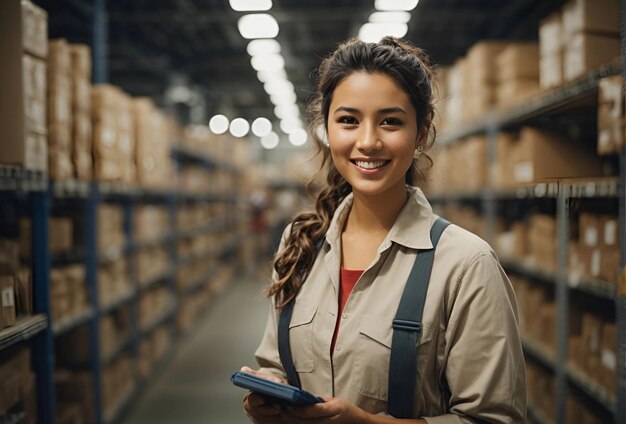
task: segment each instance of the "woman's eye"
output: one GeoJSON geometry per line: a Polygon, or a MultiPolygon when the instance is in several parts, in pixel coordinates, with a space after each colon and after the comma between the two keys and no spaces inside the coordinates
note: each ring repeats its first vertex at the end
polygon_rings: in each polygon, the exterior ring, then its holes
{"type": "Polygon", "coordinates": [[[399,119],[391,117],[388,117],[383,120],[381,124],[383,125],[390,126],[398,126],[402,124],[402,120],[401,122],[399,119]]]}
{"type": "Polygon", "coordinates": [[[355,125],[359,123],[358,122],[355,117],[349,116],[343,116],[339,118],[337,122],[341,124],[351,125],[355,125]]]}

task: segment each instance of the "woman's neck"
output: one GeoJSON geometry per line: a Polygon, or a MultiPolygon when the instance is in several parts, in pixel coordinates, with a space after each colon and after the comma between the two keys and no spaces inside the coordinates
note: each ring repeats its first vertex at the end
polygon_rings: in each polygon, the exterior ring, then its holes
{"type": "Polygon", "coordinates": [[[368,196],[355,192],[352,206],[345,226],[344,231],[349,232],[358,231],[356,232],[365,231],[371,233],[383,232],[386,234],[391,229],[407,200],[407,192],[403,185],[401,189],[391,190],[383,194],[375,196],[368,196]]]}

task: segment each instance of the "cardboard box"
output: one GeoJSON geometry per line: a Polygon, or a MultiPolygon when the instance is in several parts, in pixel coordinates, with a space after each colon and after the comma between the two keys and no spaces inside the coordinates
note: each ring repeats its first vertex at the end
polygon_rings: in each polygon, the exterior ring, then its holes
{"type": "Polygon", "coordinates": [[[620,269],[620,252],[618,246],[602,246],[599,248],[601,257],[600,260],[600,264],[599,279],[613,283],[617,283],[620,269]]]}
{"type": "Polygon", "coordinates": [[[458,163],[459,170],[463,169],[463,173],[466,177],[462,183],[463,188],[470,190],[479,190],[485,187],[487,183],[487,148],[485,136],[473,136],[461,143],[463,156],[463,163],[458,163]]]}
{"type": "Polygon", "coordinates": [[[31,132],[45,134],[47,127],[46,105],[47,83],[47,79],[46,62],[33,56],[24,54],[22,59],[24,97],[24,112],[25,133],[31,132]]]}
{"type": "Polygon", "coordinates": [[[29,0],[21,0],[22,22],[22,40],[24,52],[33,55],[42,59],[46,59],[48,55],[48,16],[46,11],[29,0]]]}
{"type": "Polygon", "coordinates": [[[508,43],[503,41],[483,40],[474,44],[468,51],[466,56],[466,60],[464,88],[467,90],[473,86],[485,84],[489,85],[493,83],[497,80],[497,73],[495,65],[497,56],[507,47],[508,43]]]}
{"type": "Polygon", "coordinates": [[[564,39],[568,39],[576,34],[580,32],[586,32],[601,33],[619,36],[620,30],[620,4],[619,0],[571,0],[562,7],[562,18],[564,39]]]}
{"type": "Polygon", "coordinates": [[[543,55],[542,55],[539,62],[540,71],[539,80],[539,84],[542,89],[548,89],[560,86],[564,80],[564,54],[560,51],[543,55]]]}
{"type": "Polygon", "coordinates": [[[589,213],[581,213],[579,219],[579,238],[581,244],[590,247],[596,247],[600,245],[600,239],[602,235],[601,222],[600,217],[597,215],[589,213]]]}
{"type": "Polygon", "coordinates": [[[78,79],[91,81],[92,75],[92,63],[91,48],[85,44],[70,44],[70,50],[72,69],[73,74],[82,77],[78,79]]]}
{"type": "Polygon", "coordinates": [[[497,80],[500,82],[515,80],[530,80],[535,81],[538,85],[539,75],[539,47],[538,43],[530,42],[515,42],[508,45],[499,53],[496,60],[497,72],[497,80]]]}
{"type": "Polygon", "coordinates": [[[624,111],[623,78],[619,75],[599,79],[598,112],[598,154],[602,155],[618,152],[624,147],[624,132],[626,128],[624,121],[624,111]]]}
{"type": "Polygon", "coordinates": [[[73,245],[73,223],[70,218],[54,217],[49,219],[49,248],[52,253],[57,253],[70,250],[73,245]]]}
{"type": "Polygon", "coordinates": [[[23,165],[25,169],[46,172],[48,171],[48,141],[45,133],[35,133],[31,132],[24,135],[24,150],[23,165]]]}
{"type": "Polygon", "coordinates": [[[511,154],[514,144],[514,137],[509,133],[499,133],[497,137],[495,161],[491,165],[489,170],[490,178],[490,186],[496,188],[503,188],[513,185],[513,181],[510,160],[511,154]]]}
{"type": "Polygon", "coordinates": [[[601,241],[604,246],[619,246],[619,220],[617,217],[606,215],[601,218],[601,232],[602,236],[601,241]]]}
{"type": "Polygon", "coordinates": [[[15,325],[16,319],[15,292],[15,281],[13,275],[0,275],[0,329],[15,325]]]}
{"type": "Polygon", "coordinates": [[[71,144],[71,59],[69,46],[63,38],[56,40],[51,40],[49,44],[49,59],[47,71],[48,79],[48,132],[50,147],[53,147],[69,151],[71,144]]]}
{"type": "Polygon", "coordinates": [[[566,46],[564,60],[564,77],[565,81],[569,81],[586,74],[598,67],[611,61],[620,56],[620,41],[619,37],[600,35],[585,33],[579,33],[572,36],[569,40],[566,46]]]}
{"type": "Polygon", "coordinates": [[[563,46],[563,28],[561,12],[560,11],[556,11],[540,22],[539,31],[539,49],[541,58],[552,56],[557,56],[560,52],[563,46]]]}
{"type": "Polygon", "coordinates": [[[505,107],[518,104],[539,92],[540,88],[539,81],[532,79],[517,79],[499,83],[496,90],[496,104],[501,107],[505,107]]]}
{"type": "Polygon", "coordinates": [[[600,382],[610,393],[615,394],[617,390],[617,328],[615,323],[605,322],[602,327],[602,339],[600,353],[600,382]]]}
{"type": "Polygon", "coordinates": [[[23,315],[31,315],[33,312],[33,291],[31,271],[29,268],[21,267],[16,276],[16,312],[18,316],[23,315]]]}
{"type": "Polygon", "coordinates": [[[543,182],[548,179],[580,177],[588,177],[602,175],[602,167],[599,159],[589,154],[583,147],[564,138],[556,133],[524,126],[520,132],[520,138],[514,145],[512,155],[512,165],[514,182],[518,184],[543,182]]]}
{"type": "Polygon", "coordinates": [[[584,313],[582,316],[582,331],[583,349],[585,353],[584,357],[585,361],[583,369],[591,375],[598,375],[593,373],[594,369],[595,360],[599,359],[600,355],[602,329],[603,321],[598,317],[589,313],[584,313]]]}

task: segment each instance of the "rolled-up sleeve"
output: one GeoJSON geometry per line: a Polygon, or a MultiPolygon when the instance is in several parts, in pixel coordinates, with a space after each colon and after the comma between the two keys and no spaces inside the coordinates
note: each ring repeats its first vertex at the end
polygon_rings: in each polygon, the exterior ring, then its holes
{"type": "Polygon", "coordinates": [[[514,293],[509,281],[492,252],[482,252],[471,259],[456,286],[456,293],[445,335],[445,379],[450,393],[448,414],[435,417],[424,417],[429,424],[490,422],[495,423],[526,423],[526,390],[525,367],[519,331],[517,306],[514,293]]]}

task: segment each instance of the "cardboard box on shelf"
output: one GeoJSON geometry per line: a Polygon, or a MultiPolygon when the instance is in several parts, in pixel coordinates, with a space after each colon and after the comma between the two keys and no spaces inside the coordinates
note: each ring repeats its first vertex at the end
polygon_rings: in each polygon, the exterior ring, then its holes
{"type": "Polygon", "coordinates": [[[619,151],[624,147],[624,132],[626,128],[624,114],[623,78],[619,75],[600,79],[599,84],[598,107],[598,143],[597,150],[599,155],[615,153],[619,151]]]}
{"type": "Polygon", "coordinates": [[[494,188],[504,188],[513,185],[511,167],[510,162],[511,152],[514,145],[514,136],[510,133],[498,133],[496,145],[496,155],[495,160],[491,165],[489,171],[490,186],[494,188]]]}
{"type": "Polygon", "coordinates": [[[46,134],[47,124],[46,108],[47,78],[46,62],[33,56],[23,54],[22,60],[24,96],[25,126],[25,133],[33,132],[42,134],[46,134]]]}
{"type": "Polygon", "coordinates": [[[46,59],[48,55],[48,16],[46,11],[29,0],[21,0],[22,22],[22,42],[24,51],[29,54],[33,55],[42,59],[46,59]]]}
{"type": "Polygon", "coordinates": [[[74,170],[69,151],[64,149],[60,150],[55,148],[51,148],[48,150],[49,162],[48,166],[49,170],[49,174],[52,179],[63,180],[72,178],[74,174],[74,170]]]}
{"type": "Polygon", "coordinates": [[[570,334],[568,341],[568,362],[569,366],[573,366],[574,368],[583,369],[584,356],[582,346],[582,337],[579,335],[574,335],[570,334]]]}
{"type": "Polygon", "coordinates": [[[73,247],[73,223],[71,218],[61,217],[53,217],[49,219],[49,248],[52,253],[57,253],[69,250],[73,247]]]}
{"type": "Polygon", "coordinates": [[[540,91],[539,81],[534,79],[515,79],[499,83],[496,90],[496,104],[501,107],[505,107],[515,105],[531,97],[540,91]]]}
{"type": "Polygon", "coordinates": [[[619,220],[616,216],[606,215],[601,218],[601,241],[604,246],[619,246],[619,220]]]}
{"type": "Polygon", "coordinates": [[[602,168],[600,160],[587,152],[582,146],[567,140],[557,133],[524,126],[520,132],[520,138],[514,145],[511,157],[514,182],[518,184],[525,183],[535,183],[542,182],[548,179],[597,176],[602,175],[602,168]]]}
{"type": "Polygon", "coordinates": [[[619,0],[570,0],[562,7],[562,18],[564,39],[568,39],[576,34],[580,32],[591,32],[609,34],[619,36],[620,30],[620,5],[619,0]]]}
{"type": "Polygon", "coordinates": [[[48,144],[47,135],[44,133],[37,133],[31,132],[24,135],[24,151],[23,164],[24,168],[37,171],[48,172],[48,144]]]}
{"type": "Polygon", "coordinates": [[[602,246],[599,248],[600,254],[600,263],[599,278],[605,281],[617,284],[620,267],[620,251],[618,246],[602,246]]]}
{"type": "Polygon", "coordinates": [[[597,247],[600,243],[602,233],[600,216],[593,214],[584,212],[580,214],[579,221],[579,238],[581,244],[590,247],[597,247]]]}
{"type": "Polygon", "coordinates": [[[30,268],[21,267],[16,276],[16,311],[17,315],[31,315],[33,312],[33,301],[32,280],[30,268]]]}
{"type": "Polygon", "coordinates": [[[463,188],[476,191],[486,186],[487,182],[487,151],[486,138],[483,136],[474,136],[469,138],[461,143],[463,162],[458,164],[460,169],[464,170],[465,179],[462,183],[463,188]]]}
{"type": "Polygon", "coordinates": [[[91,48],[85,44],[70,44],[70,50],[72,69],[73,74],[81,76],[81,79],[91,80],[92,74],[92,69],[91,48]]]}
{"type": "Polygon", "coordinates": [[[597,360],[600,356],[602,329],[603,321],[598,317],[589,313],[582,313],[582,330],[583,350],[585,353],[583,368],[588,374],[592,376],[597,375],[594,369],[597,365],[597,360]]]}
{"type": "Polygon", "coordinates": [[[553,302],[542,304],[539,311],[541,326],[540,325],[541,331],[539,341],[551,351],[556,353],[556,327],[557,317],[556,304],[553,302]]]}
{"type": "Polygon", "coordinates": [[[468,51],[466,56],[465,81],[465,89],[470,88],[472,84],[477,85],[485,84],[489,85],[496,81],[497,73],[494,65],[499,54],[507,47],[508,43],[503,41],[487,40],[483,40],[474,44],[468,51]]]}
{"type": "Polygon", "coordinates": [[[611,393],[615,394],[617,389],[617,328],[614,322],[605,322],[602,327],[602,338],[600,352],[600,383],[611,393]]]}
{"type": "Polygon", "coordinates": [[[540,70],[539,79],[539,84],[541,89],[548,89],[560,86],[564,81],[564,53],[561,51],[558,51],[540,56],[539,65],[540,70]]]}
{"type": "Polygon", "coordinates": [[[497,80],[500,82],[515,80],[529,80],[538,82],[539,76],[539,47],[538,43],[532,42],[515,42],[509,44],[498,54],[496,59],[497,73],[497,80]]]}
{"type": "Polygon", "coordinates": [[[71,147],[71,84],[70,80],[71,70],[71,59],[69,47],[65,39],[59,39],[49,41],[49,60],[47,70],[47,81],[48,91],[47,114],[49,143],[50,147],[64,150],[69,152],[71,147]]]}
{"type": "Polygon", "coordinates": [[[82,419],[84,424],[93,424],[95,419],[93,384],[91,372],[72,372],[65,370],[57,370],[55,373],[55,390],[57,394],[58,403],[77,403],[81,405],[82,419]]]}
{"type": "Polygon", "coordinates": [[[610,62],[617,57],[619,57],[620,49],[620,41],[619,37],[610,36],[585,33],[577,33],[570,38],[566,45],[564,59],[564,77],[565,81],[570,81],[589,72],[602,65],[610,62]]]}
{"type": "Polygon", "coordinates": [[[539,27],[539,49],[541,58],[550,56],[561,51],[563,44],[563,26],[561,13],[560,11],[556,11],[540,22],[539,27]]]}
{"type": "Polygon", "coordinates": [[[15,292],[15,280],[13,275],[0,275],[0,329],[15,325],[16,319],[15,292]]]}

